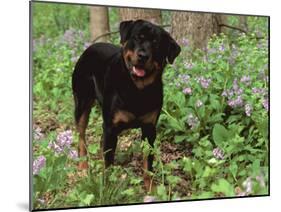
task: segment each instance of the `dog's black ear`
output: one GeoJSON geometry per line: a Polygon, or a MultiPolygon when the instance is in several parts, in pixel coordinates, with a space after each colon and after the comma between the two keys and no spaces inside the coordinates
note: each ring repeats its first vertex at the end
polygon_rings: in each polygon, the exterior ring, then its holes
{"type": "Polygon", "coordinates": [[[168,39],[167,45],[167,49],[166,60],[171,64],[173,63],[175,59],[179,54],[181,52],[181,48],[180,47],[174,39],[166,32],[166,35],[168,39]]]}
{"type": "Polygon", "coordinates": [[[121,38],[120,41],[121,44],[124,44],[125,41],[128,40],[128,39],[130,35],[131,30],[133,26],[134,21],[130,20],[131,21],[125,21],[121,22],[119,27],[120,35],[121,38]]]}

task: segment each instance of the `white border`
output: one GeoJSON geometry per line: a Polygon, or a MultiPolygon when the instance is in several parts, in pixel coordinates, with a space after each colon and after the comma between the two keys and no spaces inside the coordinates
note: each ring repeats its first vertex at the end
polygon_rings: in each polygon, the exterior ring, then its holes
{"type": "MultiPolygon", "coordinates": [[[[29,13],[28,8],[29,2],[26,0],[6,0],[1,3],[0,11],[1,19],[0,47],[1,61],[0,66],[1,122],[1,150],[0,159],[1,165],[0,184],[1,200],[0,211],[11,211],[15,212],[28,210],[28,161],[29,149],[28,145],[29,127],[29,102],[28,98],[29,92],[29,71],[28,67],[29,57],[28,51],[29,47],[28,41],[29,25],[29,13]]],[[[134,210],[138,211],[145,210],[152,210],[207,211],[268,211],[277,206],[280,198],[280,168],[279,159],[281,142],[278,137],[280,110],[280,92],[278,92],[280,78],[280,41],[281,37],[280,30],[280,7],[278,7],[278,1],[274,0],[261,1],[261,0],[250,1],[244,0],[169,0],[165,1],[155,0],[134,0],[129,1],[121,0],[71,0],[71,2],[92,4],[125,5],[130,6],[175,9],[199,11],[221,12],[245,14],[267,15],[271,16],[271,197],[204,201],[135,206],[110,207],[89,209],[76,209],[76,211],[108,211],[112,210],[125,212],[134,210]]]]}

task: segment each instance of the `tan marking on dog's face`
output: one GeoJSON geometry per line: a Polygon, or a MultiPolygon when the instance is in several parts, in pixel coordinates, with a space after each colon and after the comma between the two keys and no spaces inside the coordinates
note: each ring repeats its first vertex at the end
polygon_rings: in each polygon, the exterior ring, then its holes
{"type": "Polygon", "coordinates": [[[147,86],[155,82],[155,81],[157,77],[161,77],[162,73],[160,66],[155,60],[154,62],[150,62],[147,64],[151,64],[148,68],[152,69],[152,71],[149,75],[149,76],[141,78],[132,77],[132,79],[137,88],[141,90],[145,88],[147,86]]]}
{"type": "Polygon", "coordinates": [[[117,125],[121,123],[128,123],[133,120],[135,119],[135,118],[134,114],[131,113],[127,111],[122,110],[118,110],[118,111],[114,113],[113,117],[112,122],[114,125],[117,125]]]}
{"type": "Polygon", "coordinates": [[[159,110],[155,110],[155,111],[150,112],[140,117],[139,118],[140,121],[145,124],[153,124],[155,126],[156,124],[159,112],[159,110]]]}
{"type": "Polygon", "coordinates": [[[124,50],[123,53],[124,60],[128,68],[130,66],[129,63],[134,64],[138,63],[137,62],[137,56],[135,51],[129,50],[124,50]]]}
{"type": "MultiPolygon", "coordinates": [[[[151,56],[144,65],[144,69],[146,70],[146,75],[149,75],[147,76],[141,77],[131,76],[132,79],[137,88],[141,90],[147,86],[153,83],[158,76],[161,75],[162,75],[162,71],[161,67],[158,62],[154,61],[151,56]]],[[[131,73],[132,66],[137,65],[138,63],[138,59],[137,52],[136,50],[124,49],[123,52],[123,57],[127,67],[131,73]]],[[[124,43],[123,47],[126,48],[126,44],[128,43],[124,43]]]]}

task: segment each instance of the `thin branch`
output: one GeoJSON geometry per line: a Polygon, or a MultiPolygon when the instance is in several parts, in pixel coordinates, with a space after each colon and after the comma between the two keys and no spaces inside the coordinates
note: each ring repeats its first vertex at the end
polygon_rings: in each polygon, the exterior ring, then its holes
{"type": "Polygon", "coordinates": [[[230,28],[236,30],[238,30],[246,34],[248,33],[246,30],[233,26],[228,25],[223,23],[219,24],[220,27],[225,27],[230,28]]]}
{"type": "MultiPolygon", "coordinates": [[[[246,34],[247,36],[249,32],[248,31],[235,26],[232,26],[222,23],[218,25],[221,27],[225,27],[240,31],[246,34]]],[[[256,36],[255,39],[264,39],[267,37],[261,36],[256,36]]]]}
{"type": "Polygon", "coordinates": [[[93,43],[94,43],[101,38],[105,36],[110,36],[108,35],[119,33],[119,31],[114,31],[112,32],[108,32],[100,35],[95,38],[92,42],[93,43]]]}

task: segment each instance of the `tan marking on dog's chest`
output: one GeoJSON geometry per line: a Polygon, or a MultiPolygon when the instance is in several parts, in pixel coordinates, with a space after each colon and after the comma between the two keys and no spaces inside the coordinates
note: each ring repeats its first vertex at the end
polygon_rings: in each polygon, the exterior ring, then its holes
{"type": "Polygon", "coordinates": [[[128,123],[137,119],[139,121],[142,123],[146,124],[150,124],[156,125],[156,123],[158,116],[159,111],[157,110],[155,110],[151,112],[149,112],[142,116],[136,118],[136,117],[133,113],[123,110],[118,110],[118,111],[114,113],[113,117],[112,122],[114,125],[117,125],[121,123],[128,123]]]}
{"type": "Polygon", "coordinates": [[[150,124],[156,125],[157,117],[158,119],[159,110],[155,110],[153,111],[148,113],[138,118],[138,120],[139,120],[143,123],[147,124],[152,123],[150,124]]]}
{"type": "Polygon", "coordinates": [[[120,123],[128,123],[133,120],[135,119],[135,115],[130,112],[122,110],[118,110],[118,111],[114,113],[112,121],[113,124],[116,125],[120,123]]]}

